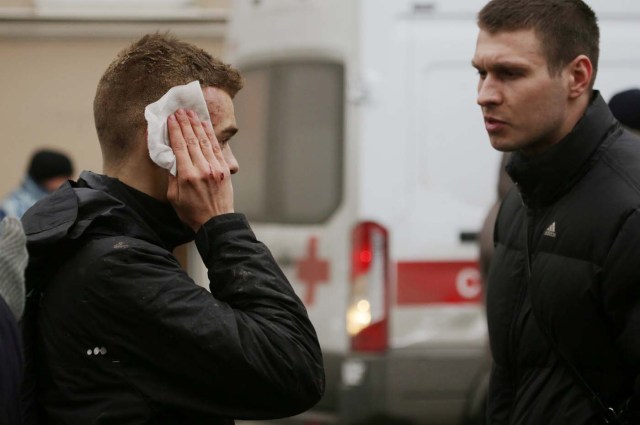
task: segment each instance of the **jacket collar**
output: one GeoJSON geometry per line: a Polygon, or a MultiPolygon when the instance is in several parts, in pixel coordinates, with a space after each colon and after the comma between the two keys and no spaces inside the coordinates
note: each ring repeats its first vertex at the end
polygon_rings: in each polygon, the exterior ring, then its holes
{"type": "Polygon", "coordinates": [[[180,220],[170,203],[160,201],[119,181],[118,179],[90,172],[85,170],[81,175],[78,184],[105,192],[123,203],[126,208],[120,213],[132,215],[132,224],[135,229],[127,229],[134,235],[141,236],[163,246],[168,250],[172,250],[177,246],[193,240],[195,236],[194,232],[180,220]]]}
{"type": "Polygon", "coordinates": [[[608,147],[614,139],[608,136],[620,128],[599,92],[595,90],[593,99],[582,118],[570,133],[558,143],[542,154],[531,158],[525,156],[519,151],[514,153],[506,169],[509,174],[518,187],[527,206],[531,207],[544,206],[552,203],[565,193],[587,172],[590,167],[608,147]]]}

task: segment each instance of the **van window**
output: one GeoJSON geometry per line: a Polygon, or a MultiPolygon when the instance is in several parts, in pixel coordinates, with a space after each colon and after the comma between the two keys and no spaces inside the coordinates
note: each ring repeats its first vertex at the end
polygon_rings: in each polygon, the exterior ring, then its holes
{"type": "Polygon", "coordinates": [[[343,124],[344,74],[342,65],[328,62],[288,62],[263,65],[242,70],[246,86],[236,95],[235,106],[239,132],[230,145],[240,165],[240,172],[233,177],[236,210],[245,213],[250,220],[261,222],[304,224],[320,223],[328,219],[341,203],[343,190],[343,124]]]}

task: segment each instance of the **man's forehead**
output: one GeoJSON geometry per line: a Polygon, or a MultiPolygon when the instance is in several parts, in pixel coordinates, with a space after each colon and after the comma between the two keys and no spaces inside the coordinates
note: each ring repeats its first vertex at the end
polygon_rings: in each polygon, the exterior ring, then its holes
{"type": "Polygon", "coordinates": [[[230,95],[220,88],[209,86],[211,87],[204,87],[203,92],[205,99],[212,121],[216,125],[216,129],[222,131],[228,131],[234,133],[237,131],[234,107],[230,95]]]}
{"type": "Polygon", "coordinates": [[[522,30],[510,31],[490,32],[481,29],[478,35],[475,54],[473,60],[474,65],[478,66],[480,61],[499,62],[524,65],[541,62],[545,62],[545,59],[540,41],[534,30],[522,30]]]}
{"type": "Polygon", "coordinates": [[[203,88],[203,94],[206,102],[209,107],[219,108],[227,106],[232,105],[232,101],[230,96],[223,90],[217,87],[208,86],[203,88]]]}

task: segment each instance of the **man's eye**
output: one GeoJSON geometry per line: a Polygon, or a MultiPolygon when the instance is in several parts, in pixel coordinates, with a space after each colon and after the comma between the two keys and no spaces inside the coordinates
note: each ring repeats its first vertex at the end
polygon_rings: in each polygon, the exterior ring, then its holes
{"type": "Polygon", "coordinates": [[[511,79],[519,77],[521,74],[520,72],[512,70],[505,70],[501,72],[502,77],[504,78],[511,79]]]}

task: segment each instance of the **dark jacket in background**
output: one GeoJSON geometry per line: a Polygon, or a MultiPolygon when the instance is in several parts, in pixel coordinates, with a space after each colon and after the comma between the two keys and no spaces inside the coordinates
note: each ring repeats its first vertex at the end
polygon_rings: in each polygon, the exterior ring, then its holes
{"type": "Polygon", "coordinates": [[[27,272],[27,300],[25,335],[28,345],[29,379],[25,398],[36,396],[41,424],[232,424],[232,418],[272,418],[296,414],[314,406],[324,391],[324,376],[321,354],[316,335],[303,306],[265,246],[256,240],[242,214],[228,214],[210,219],[195,236],[196,245],[208,270],[211,294],[194,283],[171,253],[175,247],[194,238],[193,232],[180,222],[172,207],[108,177],[84,172],[77,183],[68,184],[32,208],[23,219],[31,258],[27,272]]]}
{"type": "Polygon", "coordinates": [[[23,366],[22,347],[20,333],[18,325],[12,312],[1,296],[0,299],[0,425],[17,425],[22,424],[20,408],[20,390],[23,374],[23,366]]]}
{"type": "Polygon", "coordinates": [[[617,407],[629,400],[629,423],[639,423],[640,364],[640,140],[625,130],[615,121],[602,98],[597,94],[582,119],[565,139],[540,156],[528,159],[519,153],[513,155],[507,169],[519,188],[509,191],[499,214],[495,233],[496,249],[489,277],[487,300],[490,341],[494,362],[488,402],[489,424],[548,425],[582,425],[603,423],[587,392],[577,381],[547,341],[542,329],[547,329],[560,349],[607,404],[617,407]]]}

